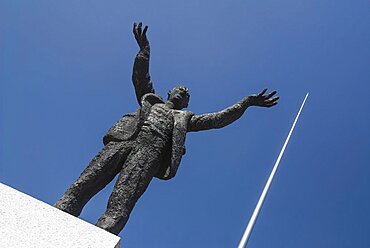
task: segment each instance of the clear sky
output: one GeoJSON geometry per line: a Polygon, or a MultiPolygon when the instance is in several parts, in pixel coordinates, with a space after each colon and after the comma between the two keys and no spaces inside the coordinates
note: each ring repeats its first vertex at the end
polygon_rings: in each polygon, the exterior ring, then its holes
{"type": "MultiPolygon", "coordinates": [[[[165,96],[169,89],[179,84],[188,85],[191,95],[189,109],[197,114],[221,110],[249,94],[258,93],[262,88],[276,89],[281,98],[279,104],[273,109],[252,108],[237,122],[221,130],[191,133],[187,137],[187,152],[176,177],[169,181],[153,180],[149,188],[137,204],[126,227],[121,233],[123,247],[235,247],[238,243],[305,94],[309,91],[310,95],[250,239],[249,247],[313,248],[370,247],[370,112],[370,2],[365,0],[343,1],[314,0],[174,1],[167,0],[151,1],[24,1],[1,0],[0,5],[0,138],[0,181],[50,204],[56,201],[102,147],[102,136],[124,114],[138,108],[131,82],[132,63],[138,49],[132,34],[132,23],[140,20],[149,25],[148,36],[152,48],[151,73],[157,93],[165,96]]],[[[104,210],[113,185],[111,184],[85,206],[81,218],[94,224],[104,210]]]]}

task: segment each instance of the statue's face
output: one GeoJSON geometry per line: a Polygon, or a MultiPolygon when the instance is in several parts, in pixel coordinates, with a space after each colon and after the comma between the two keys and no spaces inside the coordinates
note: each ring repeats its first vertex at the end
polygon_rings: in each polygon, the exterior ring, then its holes
{"type": "Polygon", "coordinates": [[[168,101],[172,102],[174,105],[174,109],[176,109],[180,110],[187,107],[189,102],[190,96],[186,87],[180,86],[178,87],[176,87],[169,92],[168,97],[168,101]]]}

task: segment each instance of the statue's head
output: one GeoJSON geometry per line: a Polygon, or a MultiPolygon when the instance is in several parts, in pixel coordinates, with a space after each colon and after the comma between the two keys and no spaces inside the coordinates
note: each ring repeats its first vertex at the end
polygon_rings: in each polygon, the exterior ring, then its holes
{"type": "Polygon", "coordinates": [[[189,92],[187,87],[183,86],[177,86],[168,92],[168,101],[172,102],[174,105],[174,109],[176,109],[180,110],[187,107],[189,102],[190,97],[189,92]]]}

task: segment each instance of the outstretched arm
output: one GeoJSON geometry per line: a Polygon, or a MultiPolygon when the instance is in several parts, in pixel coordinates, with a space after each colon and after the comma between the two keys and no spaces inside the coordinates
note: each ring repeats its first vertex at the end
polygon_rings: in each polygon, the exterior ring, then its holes
{"type": "Polygon", "coordinates": [[[146,25],[142,31],[142,25],[141,21],[138,25],[134,22],[133,31],[134,35],[137,42],[140,48],[138,53],[135,58],[133,69],[132,79],[135,89],[136,96],[138,101],[139,105],[141,105],[141,97],[148,93],[154,93],[154,89],[152,85],[152,82],[150,78],[149,69],[150,47],[146,34],[148,27],[146,25]]]}
{"type": "Polygon", "coordinates": [[[209,114],[195,115],[190,119],[187,132],[198,131],[211,129],[215,129],[224,127],[232,123],[241,117],[247,108],[251,106],[271,107],[277,104],[278,97],[272,97],[276,94],[276,90],[267,95],[264,95],[267,89],[265,89],[257,95],[253,95],[245,97],[237,103],[219,112],[211,113],[209,114]]]}

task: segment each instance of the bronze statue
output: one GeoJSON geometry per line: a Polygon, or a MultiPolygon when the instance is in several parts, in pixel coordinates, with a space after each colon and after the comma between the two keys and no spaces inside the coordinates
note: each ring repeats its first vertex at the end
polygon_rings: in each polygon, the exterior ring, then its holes
{"type": "Polygon", "coordinates": [[[165,180],[171,179],[175,176],[182,157],[185,153],[185,133],[211,129],[221,128],[230,124],[242,116],[245,110],[250,106],[271,107],[277,104],[278,97],[274,97],[276,90],[265,96],[266,88],[258,94],[245,97],[235,104],[219,112],[208,114],[196,115],[189,111],[183,111],[188,105],[190,96],[187,88],[183,86],[176,87],[168,92],[168,98],[166,102],[155,93],[149,73],[150,46],[146,35],[147,25],[142,31],[142,23],[134,23],[133,32],[140,49],[135,59],[132,78],[137,99],[140,106],[136,112],[125,115],[114,125],[110,129],[103,139],[104,147],[93,159],[79,177],[56,203],[55,207],[73,215],[78,216],[87,202],[119,174],[105,212],[98,221],[96,225],[112,233],[117,234],[123,229],[135,204],[147,188],[153,177],[165,180]]]}

